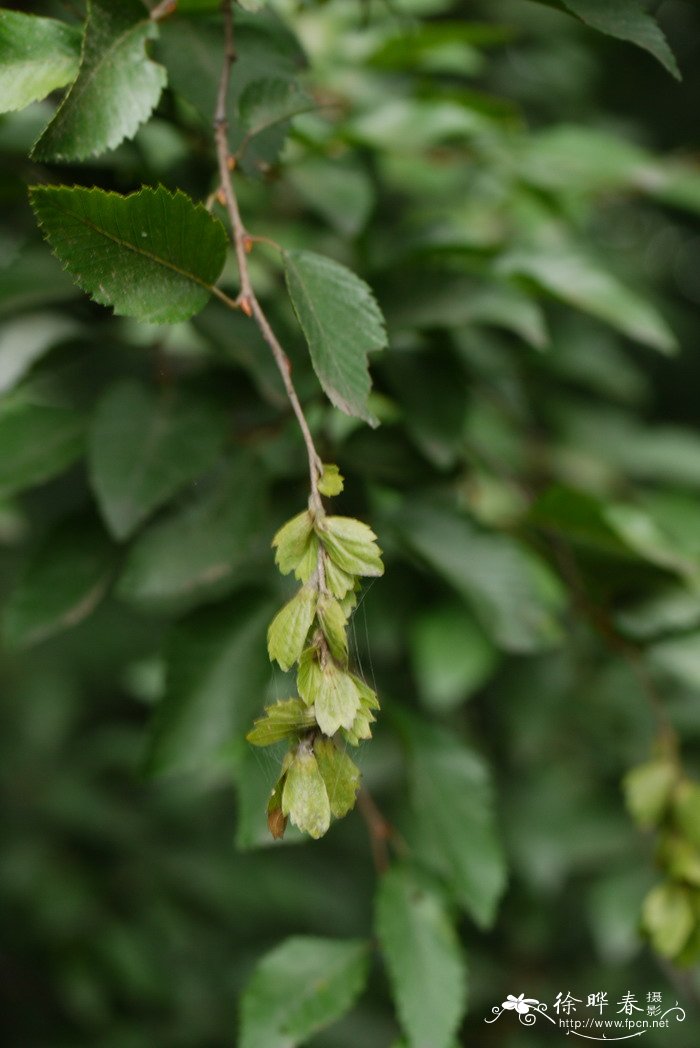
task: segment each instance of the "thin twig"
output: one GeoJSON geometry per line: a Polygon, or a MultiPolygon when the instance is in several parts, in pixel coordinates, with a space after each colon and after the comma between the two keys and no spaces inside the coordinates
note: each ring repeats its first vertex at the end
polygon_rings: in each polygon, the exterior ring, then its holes
{"type": "Polygon", "coordinates": [[[322,505],[318,487],[318,483],[322,470],[322,463],[317,451],[305,416],[291,378],[291,363],[273,330],[258,300],[252,285],[249,269],[246,246],[251,241],[242,220],[231,173],[228,140],[228,123],[226,107],[233,63],[236,59],[234,39],[232,0],[222,0],[225,36],[225,56],[218,91],[214,122],[215,140],[221,187],[232,230],[240,280],[240,292],[237,303],[244,313],[254,319],[265,341],[271,350],[281,376],[287,395],[300,427],[307,451],[311,489],[310,504],[315,512],[322,512],[322,505]]]}

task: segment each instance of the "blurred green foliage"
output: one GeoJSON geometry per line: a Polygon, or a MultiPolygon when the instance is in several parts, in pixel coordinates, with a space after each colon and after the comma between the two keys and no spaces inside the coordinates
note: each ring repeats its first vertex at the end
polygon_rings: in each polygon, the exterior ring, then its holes
{"type": "MultiPolygon", "coordinates": [[[[280,761],[248,746],[243,737],[265,703],[292,695],[295,683],[267,662],[266,624],[291,591],[274,569],[271,538],[307,497],[306,451],[268,351],[251,322],[213,299],[199,315],[173,326],[140,324],[88,301],[48,250],[28,205],[28,184],[95,185],[124,194],[157,183],[207,202],[218,189],[211,126],[223,47],[217,3],[181,0],[179,13],[140,34],[119,61],[145,75],[142,121],[164,89],[151,120],[106,136],[91,104],[74,118],[83,165],[50,163],[51,136],[65,142],[54,96],[0,118],[0,583],[3,611],[1,772],[5,837],[0,873],[3,1042],[14,1048],[286,1047],[452,1048],[453,1043],[531,1048],[554,1042],[552,1031],[484,1020],[509,993],[553,1002],[557,994],[659,992],[689,1012],[682,1028],[644,1034],[650,1047],[700,1040],[696,962],[700,946],[700,716],[700,439],[697,428],[700,176],[695,118],[700,92],[700,11],[684,0],[660,4],[657,25],[638,2],[609,6],[578,0],[541,5],[519,0],[274,0],[236,13],[237,55],[229,104],[241,207],[251,233],[340,261],[371,283],[388,322],[390,349],[371,355],[373,429],[330,406],[314,373],[274,249],[257,243],[249,258],[255,286],[282,337],[320,451],[347,479],[337,510],[370,522],[383,547],[387,574],[367,587],[351,622],[351,659],[383,701],[373,740],[358,750],[363,781],[399,836],[393,869],[378,882],[365,822],[353,813],[319,842],[270,841],[264,810],[280,761]]],[[[9,110],[73,78],[83,2],[39,1],[13,7],[64,20],[55,48],[31,44],[47,61],[35,95],[3,71],[12,34],[0,33],[0,84],[9,110]]],[[[233,256],[224,265],[223,289],[238,292],[233,256]]]]}

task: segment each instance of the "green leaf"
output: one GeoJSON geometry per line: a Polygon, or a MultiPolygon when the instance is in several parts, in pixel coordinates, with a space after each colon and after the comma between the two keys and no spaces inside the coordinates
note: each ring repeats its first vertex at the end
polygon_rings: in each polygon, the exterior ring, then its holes
{"type": "Polygon", "coordinates": [[[319,770],[326,786],[331,813],[336,818],[342,818],[353,809],[360,783],[360,771],[346,753],[340,751],[332,740],[317,737],[314,743],[314,752],[319,770]]]}
{"type": "Polygon", "coordinates": [[[247,85],[241,95],[239,103],[239,118],[245,129],[246,140],[255,136],[271,126],[285,124],[293,116],[310,107],[311,99],[300,91],[294,82],[288,79],[267,78],[253,81],[247,85]]]}
{"type": "Polygon", "coordinates": [[[365,226],[372,210],[375,198],[375,192],[372,181],[366,170],[350,157],[335,159],[312,156],[305,156],[301,163],[288,167],[285,172],[287,178],[302,197],[305,203],[345,237],[355,237],[365,226]]]}
{"type": "Polygon", "coordinates": [[[213,463],[219,453],[225,434],[223,420],[208,402],[191,400],[171,390],[155,393],[133,381],[125,380],[112,386],[99,402],[89,435],[89,466],[90,480],[101,511],[112,534],[119,539],[127,538],[158,507],[167,501],[183,486],[196,478],[213,463]]]}
{"type": "Polygon", "coordinates": [[[284,671],[289,670],[300,658],[316,611],[317,591],[310,586],[302,586],[297,593],[277,614],[270,625],[268,632],[268,649],[270,661],[276,660],[284,671]]]}
{"type": "Polygon", "coordinates": [[[347,619],[338,601],[334,598],[326,594],[321,594],[318,601],[316,614],[332,655],[335,660],[342,665],[346,665],[348,657],[347,626],[347,619]]]}
{"type": "Polygon", "coordinates": [[[564,603],[564,594],[560,583],[547,567],[526,548],[507,536],[483,532],[449,506],[415,502],[396,519],[400,529],[411,547],[436,571],[467,600],[485,631],[498,646],[508,651],[529,652],[550,648],[560,640],[561,632],[557,617],[564,603]]]}
{"type": "MultiPolygon", "coordinates": [[[[326,556],[324,560],[324,566],[326,582],[330,591],[338,600],[342,601],[355,587],[356,579],[342,570],[330,557],[326,556]]],[[[347,607],[342,609],[347,615],[347,607]]]]}
{"type": "Polygon", "coordinates": [[[498,656],[492,645],[467,609],[461,604],[451,603],[429,608],[414,620],[411,638],[411,650],[420,698],[427,709],[439,713],[451,712],[477,691],[492,675],[498,663],[498,656]]]}
{"type": "Polygon", "coordinates": [[[689,892],[684,886],[667,881],[654,887],[646,897],[643,904],[642,917],[643,927],[650,937],[655,950],[663,956],[672,959],[678,955],[686,943],[695,925],[695,915],[689,892]]]}
{"type": "Polygon", "coordinates": [[[71,82],[78,72],[81,38],[78,30],[57,20],[3,10],[0,14],[0,113],[21,109],[71,82]]]}
{"type": "Polygon", "coordinates": [[[376,928],[391,984],[401,1025],[405,1032],[409,1048],[451,1048],[466,1007],[466,970],[458,938],[440,896],[406,867],[395,867],[383,876],[379,886],[376,903],[376,928]]]}
{"type": "Polygon", "coordinates": [[[315,727],[316,723],[313,711],[306,708],[300,700],[292,698],[287,700],[281,700],[266,708],[264,717],[257,719],[253,728],[246,736],[246,740],[253,745],[260,747],[265,747],[284,740],[297,738],[306,731],[315,727]]]}
{"type": "Polygon", "coordinates": [[[352,729],[355,718],[360,708],[360,695],[352,677],[336,666],[331,660],[322,667],[321,677],[315,701],[316,718],[319,726],[325,735],[332,736],[341,728],[352,729]]]}
{"type": "Polygon", "coordinates": [[[518,250],[504,256],[499,263],[499,271],[507,275],[523,277],[533,281],[543,289],[562,301],[594,316],[607,323],[631,339],[666,353],[672,353],[678,348],[676,339],[663,318],[646,298],[628,289],[612,274],[574,248],[562,248],[518,250]]]}
{"type": "Polygon", "coordinates": [[[592,28],[612,36],[632,43],[649,52],[677,79],[681,77],[676,60],[659,25],[647,11],[645,0],[561,0],[562,5],[572,14],[592,28]]]}
{"type": "Polygon", "coordinates": [[[11,390],[39,358],[46,354],[52,347],[65,341],[76,335],[80,329],[72,319],[61,314],[49,312],[14,318],[0,327],[0,395],[11,390]]]}
{"type": "Polygon", "coordinates": [[[9,644],[20,646],[30,646],[77,624],[90,615],[104,595],[114,569],[115,550],[103,531],[92,522],[70,521],[53,533],[30,560],[23,575],[8,599],[4,617],[4,634],[9,644]]]}
{"type": "Polygon", "coordinates": [[[19,398],[7,399],[0,409],[0,445],[2,452],[0,459],[0,494],[7,494],[35,486],[61,473],[83,453],[85,423],[81,414],[69,407],[29,401],[19,398]]]}
{"type": "Polygon", "coordinates": [[[381,552],[376,543],[376,535],[367,525],[353,518],[334,516],[329,516],[316,521],[316,533],[332,560],[347,574],[373,577],[382,576],[384,569],[381,560],[381,552]]]}
{"type": "Polygon", "coordinates": [[[344,488],[344,478],[340,472],[338,466],[333,464],[324,464],[322,475],[318,483],[318,487],[321,494],[327,497],[332,497],[341,493],[344,488]]]}
{"type": "Polygon", "coordinates": [[[316,647],[309,647],[303,652],[299,662],[297,677],[297,689],[304,702],[309,706],[314,704],[318,696],[322,681],[322,675],[318,657],[318,651],[316,647]]]}
{"type": "Polygon", "coordinates": [[[227,245],[226,233],[221,223],[179,190],[173,195],[162,186],[154,189],[148,187],[127,196],[95,189],[37,186],[30,189],[30,199],[39,223],[54,252],[82,288],[98,303],[112,306],[117,315],[127,315],[148,323],[175,323],[188,319],[203,308],[224,265],[227,245]]]}
{"type": "Polygon", "coordinates": [[[371,386],[366,354],[386,347],[384,319],[368,285],[347,268],[332,260],[308,251],[284,252],[285,273],[292,304],[309,346],[313,367],[325,392],[333,404],[346,413],[363,419],[373,426],[378,422],[368,410],[367,401],[371,386]]]}
{"type": "Polygon", "coordinates": [[[90,0],[79,73],[53,118],[35,145],[32,155],[35,159],[65,161],[82,160],[118,146],[124,139],[133,137],[139,127],[150,115],[157,104],[167,79],[165,69],[150,59],[146,50],[146,43],[158,32],[139,0],[121,0],[116,4],[108,0],[90,0]]]}
{"type": "Polygon", "coordinates": [[[278,530],[272,541],[272,545],[275,549],[275,562],[278,566],[281,573],[285,575],[296,569],[307,553],[313,531],[313,522],[309,511],[304,511],[290,520],[278,530]]]}
{"type": "Polygon", "coordinates": [[[242,997],[240,1048],[293,1048],[304,1043],[315,1033],[339,1018],[350,1008],[365,986],[368,972],[369,952],[367,944],[359,940],[335,940],[309,937],[293,937],[268,953],[259,963],[242,997]]]}
{"type": "Polygon", "coordinates": [[[175,626],[166,640],[167,678],[166,693],[156,709],[150,741],[148,765],[151,773],[195,773],[205,776],[227,771],[245,749],[244,735],[254,714],[258,710],[269,676],[269,667],[264,656],[264,635],[270,607],[256,595],[247,594],[234,601],[196,612],[175,626]]]}
{"type": "Polygon", "coordinates": [[[302,743],[288,769],[282,793],[282,813],[303,832],[307,833],[314,839],[318,839],[326,833],[330,825],[330,808],[328,794],[314,754],[303,747],[302,743]]]}
{"type": "Polygon", "coordinates": [[[638,766],[630,770],[624,777],[623,786],[627,807],[636,823],[643,829],[650,829],[659,823],[670,803],[674,785],[678,777],[678,770],[673,762],[661,759],[657,759],[638,766]]]}
{"type": "Polygon", "coordinates": [[[228,469],[216,477],[210,488],[182,509],[148,527],[131,545],[117,587],[118,596],[129,602],[148,608],[187,606],[223,593],[251,574],[248,563],[261,527],[264,477],[258,464],[242,454],[228,469]]]}
{"type": "Polygon", "coordinates": [[[489,927],[493,922],[498,902],[505,886],[506,870],[502,848],[494,817],[493,792],[489,770],[480,755],[459,741],[450,733],[402,714],[399,725],[408,746],[410,798],[414,815],[409,838],[417,857],[445,878],[459,903],[481,927],[489,927]]]}
{"type": "Polygon", "coordinates": [[[700,847],[700,786],[697,782],[686,779],[679,783],[675,791],[673,799],[673,809],[674,819],[680,832],[692,843],[697,847],[700,847]]]}

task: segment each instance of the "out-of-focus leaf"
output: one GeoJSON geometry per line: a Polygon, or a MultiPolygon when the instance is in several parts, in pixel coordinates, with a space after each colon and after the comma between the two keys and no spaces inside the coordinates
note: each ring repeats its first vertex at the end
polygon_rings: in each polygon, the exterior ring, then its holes
{"type": "Polygon", "coordinates": [[[40,160],[82,160],[118,146],[125,138],[131,138],[156,106],[167,79],[165,69],[151,60],[146,52],[146,44],[156,33],[156,28],[139,0],[119,0],[118,5],[106,0],[90,0],[79,73],[50,123],[34,147],[33,156],[40,160]]]}
{"type": "Polygon", "coordinates": [[[459,904],[482,927],[489,927],[493,922],[506,879],[505,861],[494,817],[492,788],[489,771],[483,759],[472,749],[454,738],[453,734],[422,721],[402,715],[398,725],[408,748],[410,797],[413,816],[409,828],[409,839],[416,857],[445,878],[459,904]]]}
{"type": "Polygon", "coordinates": [[[224,424],[219,412],[209,404],[186,398],[168,391],[156,395],[133,381],[122,381],[110,388],[99,403],[89,436],[89,469],[91,482],[101,510],[112,534],[119,539],[125,539],[155,510],[186,484],[210,467],[220,451],[224,437],[224,424]]]}
{"type": "Polygon", "coordinates": [[[364,169],[349,162],[344,162],[312,156],[289,168],[285,174],[307,205],[346,237],[356,236],[365,226],[372,208],[375,196],[372,184],[364,169]]]}
{"type": "Polygon", "coordinates": [[[379,886],[376,905],[376,927],[382,951],[388,970],[399,1017],[410,1048],[447,1048],[451,1045],[466,1006],[466,971],[458,939],[441,898],[428,883],[419,878],[408,867],[395,867],[383,876],[379,886]]]}
{"type": "Polygon", "coordinates": [[[644,900],[642,913],[643,927],[650,937],[655,949],[664,957],[672,958],[678,955],[687,941],[695,924],[695,916],[689,891],[682,885],[668,881],[654,887],[644,900]]]}
{"type": "Polygon", "coordinates": [[[225,262],[227,240],[223,225],[181,191],[172,194],[162,187],[150,188],[125,196],[95,188],[35,186],[31,191],[31,201],[40,225],[54,252],[74,277],[77,283],[101,305],[112,305],[116,314],[131,316],[148,323],[174,323],[188,319],[204,307],[225,262]],[[172,237],[172,229],[178,229],[178,237],[172,237]]]}
{"type": "Polygon", "coordinates": [[[303,1043],[314,1033],[328,1025],[349,1009],[364,987],[367,978],[369,954],[367,944],[360,940],[336,940],[307,937],[294,937],[274,948],[259,963],[242,997],[240,1048],[292,1048],[303,1043]]]}
{"type": "Polygon", "coordinates": [[[700,631],[694,630],[689,633],[661,640],[651,645],[648,650],[651,661],[654,666],[682,684],[694,690],[700,687],[700,631]]]}
{"type": "Polygon", "coordinates": [[[467,519],[446,506],[417,503],[403,510],[395,522],[407,543],[435,570],[466,599],[486,632],[498,646],[506,650],[525,652],[547,648],[558,642],[561,635],[557,617],[564,600],[561,584],[535,556],[511,538],[479,531],[467,519]]]}
{"type": "Polygon", "coordinates": [[[5,610],[4,631],[6,639],[13,645],[29,646],[75,625],[92,613],[104,594],[114,569],[115,557],[114,548],[102,530],[93,523],[76,520],[65,524],[50,536],[29,562],[24,574],[10,596],[5,610]]]}
{"type": "Polygon", "coordinates": [[[636,822],[644,829],[649,829],[658,824],[670,802],[674,784],[678,777],[677,767],[672,761],[657,759],[631,769],[624,778],[623,785],[627,806],[636,822]]]}
{"type": "Polygon", "coordinates": [[[75,28],[57,20],[29,15],[14,11],[2,10],[0,14],[0,111],[5,112],[22,108],[71,82],[77,74],[80,56],[80,33],[75,28]]]}
{"type": "Polygon", "coordinates": [[[181,510],[146,529],[131,547],[116,589],[122,598],[139,605],[156,607],[174,602],[193,603],[236,585],[238,572],[242,577],[261,525],[264,479],[259,466],[246,456],[242,456],[214,480],[209,490],[181,510]]]}
{"type": "Polygon", "coordinates": [[[498,657],[493,647],[470,613],[461,604],[443,604],[426,610],[414,621],[411,637],[411,654],[421,700],[426,708],[435,712],[450,712],[466,700],[487,681],[497,665],[498,657]]]}
{"type": "Polygon", "coordinates": [[[373,426],[378,423],[366,407],[371,385],[366,355],[386,347],[386,335],[383,317],[369,286],[347,268],[330,259],[308,251],[289,251],[284,254],[287,285],[294,309],[309,346],[313,367],[324,390],[333,404],[348,414],[362,418],[373,426]]]}
{"type": "Polygon", "coordinates": [[[36,361],[53,347],[77,334],[79,330],[78,325],[68,317],[58,313],[39,313],[26,317],[19,317],[0,326],[0,395],[11,390],[36,361]]]}
{"type": "Polygon", "coordinates": [[[85,420],[81,414],[72,408],[18,398],[4,402],[0,410],[0,446],[3,450],[0,459],[0,493],[6,494],[35,486],[62,472],[80,456],[84,447],[85,420]]]}
{"type": "Polygon", "coordinates": [[[502,274],[526,278],[557,298],[604,321],[634,340],[665,353],[671,353],[677,349],[676,338],[662,317],[648,300],[625,287],[613,274],[601,267],[581,252],[573,249],[539,249],[518,249],[503,256],[498,263],[502,274]]]}
{"type": "Polygon", "coordinates": [[[245,743],[244,736],[255,713],[259,710],[269,672],[264,645],[265,629],[271,608],[256,595],[248,596],[194,613],[176,626],[166,642],[167,684],[165,696],[157,706],[150,740],[149,767],[152,773],[196,773],[202,776],[211,776],[233,766],[245,743]]]}

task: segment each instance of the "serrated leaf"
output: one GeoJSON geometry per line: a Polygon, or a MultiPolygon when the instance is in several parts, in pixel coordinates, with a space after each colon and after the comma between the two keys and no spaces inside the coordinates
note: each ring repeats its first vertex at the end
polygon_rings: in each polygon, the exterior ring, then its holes
{"type": "Polygon", "coordinates": [[[33,487],[61,473],[83,453],[85,421],[81,414],[69,407],[8,398],[0,409],[0,445],[2,452],[0,459],[0,494],[4,495],[33,487]]]}
{"type": "Polygon", "coordinates": [[[342,665],[346,665],[348,656],[347,627],[347,619],[338,601],[330,595],[320,594],[316,613],[322,630],[334,659],[342,665]]]}
{"type": "Polygon", "coordinates": [[[115,314],[131,316],[148,323],[175,323],[188,319],[203,308],[223,267],[226,255],[227,237],[221,222],[179,190],[174,195],[163,187],[143,189],[127,196],[95,189],[36,186],[30,189],[30,199],[39,223],[54,252],[82,288],[99,304],[113,306],[115,314]]]}
{"type": "Polygon", "coordinates": [[[315,727],[316,723],[313,711],[308,709],[299,699],[281,700],[266,708],[264,717],[257,719],[253,727],[246,736],[246,740],[253,745],[263,747],[274,744],[283,740],[297,738],[305,732],[315,727]]]}
{"type": "Polygon", "coordinates": [[[151,60],[146,51],[146,43],[157,35],[157,29],[138,0],[90,0],[79,73],[51,121],[34,147],[32,155],[35,159],[64,161],[81,160],[114,148],[126,138],[132,137],[156,106],[167,79],[165,69],[151,60]]]}
{"type": "Polygon", "coordinates": [[[7,601],[4,618],[4,633],[8,643],[18,646],[30,646],[79,623],[94,610],[107,589],[115,565],[115,549],[100,527],[79,520],[67,522],[49,537],[29,562],[23,575],[7,601]]]}
{"type": "Polygon", "coordinates": [[[351,730],[361,704],[359,692],[351,676],[329,661],[322,669],[322,675],[315,703],[316,718],[319,726],[325,735],[332,736],[341,728],[351,730]]]}
{"type": "Polygon", "coordinates": [[[0,112],[19,110],[71,82],[77,74],[80,60],[81,35],[77,29],[58,20],[4,10],[0,14],[0,112]]]}
{"type": "Polygon", "coordinates": [[[318,659],[318,650],[314,647],[310,647],[303,652],[299,662],[297,677],[297,691],[308,707],[315,704],[322,682],[322,673],[318,659]]]}
{"type": "Polygon", "coordinates": [[[314,575],[318,567],[319,544],[316,535],[312,533],[306,546],[305,551],[298,563],[294,571],[295,578],[302,582],[308,582],[310,578],[314,575]]]}
{"type": "Polygon", "coordinates": [[[330,806],[326,787],[313,753],[300,747],[288,769],[282,794],[282,814],[290,818],[293,825],[317,840],[326,833],[330,825],[330,806]]]}
{"type": "Polygon", "coordinates": [[[304,511],[290,520],[278,530],[272,541],[272,545],[275,549],[275,561],[281,573],[285,575],[296,569],[308,551],[310,540],[313,533],[313,524],[309,511],[304,511]]]}
{"type": "Polygon", "coordinates": [[[614,37],[633,43],[652,54],[677,80],[681,78],[676,60],[659,25],[646,9],[645,0],[560,0],[564,7],[588,26],[614,37]]]}
{"type": "Polygon", "coordinates": [[[240,1048],[296,1048],[347,1011],[364,988],[368,974],[369,952],[367,944],[360,940],[332,940],[323,938],[295,937],[274,948],[259,963],[242,997],[240,1048]]]}
{"type": "Polygon", "coordinates": [[[153,609],[189,606],[222,594],[251,574],[248,565],[260,531],[264,490],[264,477],[257,463],[243,454],[216,478],[208,490],[194,498],[183,508],[147,527],[131,545],[117,585],[117,593],[122,599],[138,606],[153,609]]]}
{"type": "Polygon", "coordinates": [[[669,880],[654,887],[645,898],[642,910],[642,925],[650,938],[655,950],[663,956],[672,959],[678,955],[686,943],[695,925],[695,914],[688,889],[669,880]]]}
{"type": "Polygon", "coordinates": [[[638,766],[630,770],[624,777],[623,786],[627,807],[636,823],[643,829],[650,829],[658,824],[670,802],[674,785],[678,777],[678,770],[672,761],[657,759],[638,766]]]}
{"type": "Polygon", "coordinates": [[[332,740],[318,737],[314,743],[314,752],[319,770],[325,784],[330,805],[331,814],[336,818],[341,818],[354,808],[357,793],[360,783],[360,771],[350,758],[338,749],[332,740]]]}
{"type": "Polygon", "coordinates": [[[373,577],[382,576],[384,569],[381,560],[381,552],[376,543],[376,535],[367,525],[353,518],[336,516],[328,516],[316,523],[316,532],[329,555],[338,566],[348,574],[373,577]]]}
{"type": "Polygon", "coordinates": [[[506,870],[502,847],[495,821],[492,783],[488,767],[480,755],[445,731],[403,714],[399,723],[409,751],[409,786],[413,817],[410,827],[409,841],[416,856],[445,879],[460,904],[481,927],[489,927],[493,922],[498,902],[505,886],[506,870]]]}
{"type": "MultiPolygon", "coordinates": [[[[324,567],[326,583],[332,595],[339,600],[342,601],[355,586],[355,578],[344,571],[327,555],[324,559],[324,567]]],[[[347,608],[343,607],[343,612],[347,617],[347,608]]]]}
{"type": "Polygon", "coordinates": [[[381,878],[376,901],[376,928],[388,972],[399,1017],[410,1048],[450,1048],[466,1007],[466,970],[458,939],[442,900],[433,889],[405,867],[395,867],[381,878]]]}
{"type": "Polygon", "coordinates": [[[317,598],[317,590],[308,586],[302,586],[297,593],[277,614],[270,625],[268,632],[268,649],[270,661],[276,660],[284,671],[289,670],[300,657],[304,647],[307,636],[315,615],[317,598]]]}
{"type": "Polygon", "coordinates": [[[325,392],[333,404],[346,413],[363,419],[373,426],[378,422],[368,410],[367,400],[371,387],[367,358],[368,353],[385,348],[387,342],[383,316],[368,285],[344,266],[323,256],[307,251],[284,252],[285,275],[292,304],[309,346],[313,367],[325,392]]]}
{"type": "Polygon", "coordinates": [[[214,462],[225,438],[224,421],[209,403],[191,400],[170,390],[154,394],[134,381],[126,380],[113,385],[99,402],[89,437],[89,468],[90,480],[101,511],[113,535],[120,539],[127,537],[155,510],[187,483],[197,477],[214,462]]]}
{"type": "Polygon", "coordinates": [[[269,667],[264,655],[264,637],[270,607],[256,594],[247,594],[234,601],[196,612],[177,624],[166,639],[167,674],[165,695],[156,709],[150,740],[148,764],[151,773],[196,773],[206,777],[229,769],[246,749],[244,735],[254,714],[258,709],[269,675],[269,667]]]}

